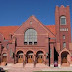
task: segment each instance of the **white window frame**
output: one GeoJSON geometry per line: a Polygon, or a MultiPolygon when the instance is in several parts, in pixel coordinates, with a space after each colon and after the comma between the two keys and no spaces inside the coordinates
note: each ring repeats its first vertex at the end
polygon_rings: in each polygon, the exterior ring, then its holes
{"type": "Polygon", "coordinates": [[[61,16],[60,19],[60,25],[66,25],[66,17],[65,16],[61,16]],[[61,18],[65,18],[65,24],[61,24],[61,18]]]}
{"type": "Polygon", "coordinates": [[[68,28],[60,28],[60,31],[68,31],[68,28]]]}

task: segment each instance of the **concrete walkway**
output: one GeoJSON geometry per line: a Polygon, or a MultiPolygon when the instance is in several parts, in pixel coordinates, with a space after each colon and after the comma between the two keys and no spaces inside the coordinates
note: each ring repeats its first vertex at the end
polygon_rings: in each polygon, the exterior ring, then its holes
{"type": "Polygon", "coordinates": [[[8,72],[28,72],[39,71],[43,71],[41,69],[43,68],[39,67],[41,68],[35,67],[37,68],[32,67],[34,68],[30,67],[24,67],[26,68],[20,67],[7,67],[1,66],[5,69],[3,70],[8,70],[8,72]]]}
{"type": "Polygon", "coordinates": [[[13,68],[14,67],[10,68],[11,67],[7,68],[5,68],[7,67],[3,68],[8,70],[8,72],[27,72],[40,71],[72,71],[72,67],[68,67],[58,68],[40,68],[42,67],[30,68],[31,67],[27,68],[29,67],[23,68],[15,68],[17,67],[13,68]]]}
{"type": "Polygon", "coordinates": [[[72,71],[72,67],[60,67],[62,68],[56,67],[58,68],[52,67],[54,68],[47,68],[49,69],[45,68],[41,69],[43,71],[72,71]]]}
{"type": "Polygon", "coordinates": [[[2,67],[6,70],[8,70],[8,72],[29,72],[38,71],[42,71],[43,68],[48,68],[46,69],[50,68],[46,65],[42,63],[40,63],[36,64],[35,68],[33,63],[27,63],[23,68],[23,63],[17,63],[15,64],[9,64],[6,66],[0,66],[2,67]]]}
{"type": "Polygon", "coordinates": [[[2,67],[6,70],[8,70],[8,72],[27,72],[40,71],[72,71],[72,67],[59,67],[61,68],[57,67],[45,67],[41,66],[37,67],[26,67],[22,68],[24,67],[19,67],[7,66],[0,66],[2,67]]]}

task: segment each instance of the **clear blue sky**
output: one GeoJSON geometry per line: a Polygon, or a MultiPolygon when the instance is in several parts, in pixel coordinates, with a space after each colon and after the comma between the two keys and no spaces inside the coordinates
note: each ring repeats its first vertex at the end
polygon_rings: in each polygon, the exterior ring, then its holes
{"type": "Polygon", "coordinates": [[[0,26],[8,26],[12,25],[10,26],[16,25],[20,25],[28,19],[31,15],[35,15],[43,24],[48,25],[55,24],[55,8],[57,4],[60,8],[61,5],[64,5],[66,7],[68,4],[70,6],[70,10],[71,20],[71,28],[72,26],[72,0],[0,0],[0,26]]]}

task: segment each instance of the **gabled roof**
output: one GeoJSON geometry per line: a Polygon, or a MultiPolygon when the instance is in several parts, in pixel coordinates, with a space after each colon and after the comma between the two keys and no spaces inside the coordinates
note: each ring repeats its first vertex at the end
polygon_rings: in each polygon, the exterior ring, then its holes
{"type": "Polygon", "coordinates": [[[45,27],[51,31],[54,35],[56,34],[55,27],[55,25],[45,25],[45,27]]]}
{"type": "Polygon", "coordinates": [[[39,22],[44,28],[45,26],[45,30],[46,28],[49,32],[50,30],[50,36],[53,37],[55,36],[55,25],[44,25],[34,16],[30,16],[35,20],[37,21],[35,22],[39,22]]]}
{"type": "MultiPolygon", "coordinates": [[[[3,35],[5,39],[9,39],[9,35],[12,34],[13,36],[13,33],[21,26],[0,26],[0,33],[3,34],[3,35]]],[[[55,25],[44,25],[47,29],[51,31],[54,35],[56,34],[55,31],[55,25]]]]}
{"type": "Polygon", "coordinates": [[[5,39],[9,39],[9,35],[14,33],[19,27],[20,26],[0,26],[0,33],[3,34],[3,35],[5,39]]]}

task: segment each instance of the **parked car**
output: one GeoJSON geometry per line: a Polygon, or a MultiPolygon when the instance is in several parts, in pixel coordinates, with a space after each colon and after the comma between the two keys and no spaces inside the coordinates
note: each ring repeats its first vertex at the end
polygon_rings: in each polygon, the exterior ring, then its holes
{"type": "Polygon", "coordinates": [[[54,61],[54,67],[58,67],[58,61],[54,61]]]}

